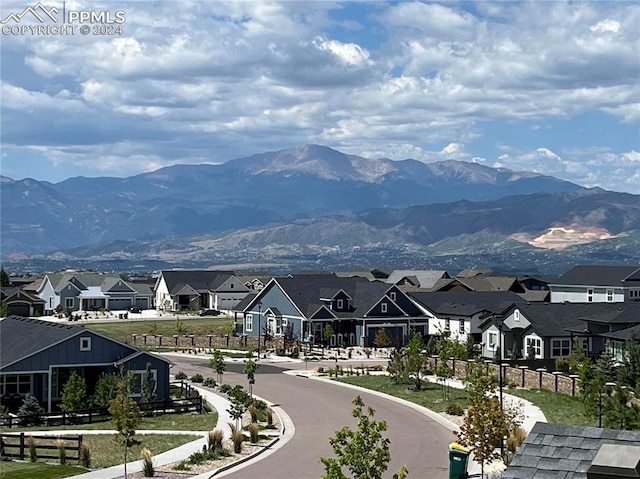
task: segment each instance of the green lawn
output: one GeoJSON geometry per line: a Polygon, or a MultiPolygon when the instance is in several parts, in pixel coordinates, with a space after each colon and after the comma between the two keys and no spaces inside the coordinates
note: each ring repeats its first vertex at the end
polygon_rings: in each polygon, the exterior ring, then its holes
{"type": "Polygon", "coordinates": [[[78,467],[65,465],[65,466],[40,463],[31,463],[8,461],[2,461],[0,464],[0,479],[53,479],[64,478],[80,474],[87,472],[86,469],[78,467]]]}
{"type": "Polygon", "coordinates": [[[468,404],[466,393],[464,390],[453,388],[448,388],[449,395],[448,399],[443,399],[443,391],[440,384],[423,382],[422,391],[416,391],[412,389],[414,385],[402,384],[395,384],[387,375],[363,375],[359,376],[353,376],[339,377],[339,381],[386,393],[415,403],[437,412],[444,412],[448,405],[454,403],[458,403],[465,409],[468,404]]]}
{"type": "Polygon", "coordinates": [[[180,323],[185,329],[185,331],[178,333],[176,329],[177,320],[147,320],[124,322],[116,322],[90,323],[86,324],[86,328],[100,332],[108,336],[123,342],[131,340],[132,334],[155,334],[170,337],[176,334],[188,334],[186,335],[204,336],[211,334],[220,335],[224,333],[224,328],[229,326],[233,323],[229,317],[222,316],[207,318],[180,318],[180,323]]]}
{"type": "Polygon", "coordinates": [[[557,393],[542,389],[507,389],[505,392],[529,401],[540,408],[550,423],[558,423],[588,426],[597,426],[597,419],[589,419],[584,413],[584,409],[583,404],[580,398],[557,393]]]}
{"type": "MultiPolygon", "coordinates": [[[[397,385],[392,382],[388,376],[380,375],[360,375],[362,376],[340,377],[339,381],[382,392],[408,400],[437,412],[444,412],[448,403],[457,402],[466,408],[468,404],[465,391],[461,389],[450,388],[450,401],[442,401],[441,384],[429,383],[425,385],[425,390],[418,392],[410,389],[408,384],[397,385]]],[[[540,408],[546,416],[547,422],[591,426],[597,426],[597,419],[591,419],[585,416],[582,401],[578,398],[545,390],[505,389],[504,392],[526,399],[540,408]]]]}
{"type": "MultiPolygon", "coordinates": [[[[213,429],[217,422],[218,415],[216,411],[202,415],[189,413],[187,414],[171,414],[161,415],[154,417],[144,417],[142,423],[137,429],[140,430],[166,430],[189,431],[204,431],[213,429]]],[[[8,428],[3,429],[3,432],[38,431],[60,430],[71,429],[102,430],[114,430],[114,425],[110,420],[96,423],[49,427],[39,426],[8,428]]]]}

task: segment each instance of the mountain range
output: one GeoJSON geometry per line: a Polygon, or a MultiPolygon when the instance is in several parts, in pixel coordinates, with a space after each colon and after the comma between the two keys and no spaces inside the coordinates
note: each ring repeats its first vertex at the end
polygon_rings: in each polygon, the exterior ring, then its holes
{"type": "Polygon", "coordinates": [[[606,249],[609,260],[622,261],[638,246],[636,232],[640,230],[640,196],[586,188],[548,176],[451,160],[427,164],[413,160],[366,159],[317,145],[305,145],[233,160],[217,165],[177,165],[126,178],[71,178],[56,184],[30,179],[17,180],[1,177],[2,256],[56,257],[68,260],[87,258],[155,259],[215,263],[226,260],[256,263],[307,260],[315,266],[322,255],[357,257],[365,250],[378,253],[387,261],[402,255],[426,258],[430,255],[475,254],[526,249],[534,253],[543,248],[567,251],[585,244],[583,251],[606,249]]]}

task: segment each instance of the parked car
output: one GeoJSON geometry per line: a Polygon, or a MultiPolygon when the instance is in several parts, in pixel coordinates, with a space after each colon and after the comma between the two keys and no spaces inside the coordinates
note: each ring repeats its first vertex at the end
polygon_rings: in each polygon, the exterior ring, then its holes
{"type": "Polygon", "coordinates": [[[205,309],[200,311],[199,311],[198,315],[201,316],[217,316],[221,314],[221,312],[217,310],[213,309],[205,309]]]}
{"type": "Polygon", "coordinates": [[[132,313],[141,313],[143,309],[137,306],[132,306],[130,307],[129,307],[128,311],[132,313]]]}

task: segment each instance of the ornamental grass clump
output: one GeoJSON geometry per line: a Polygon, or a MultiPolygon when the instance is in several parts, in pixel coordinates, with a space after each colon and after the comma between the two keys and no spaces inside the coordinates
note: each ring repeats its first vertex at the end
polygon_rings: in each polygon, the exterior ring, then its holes
{"type": "Polygon", "coordinates": [[[143,471],[144,477],[154,477],[155,473],[155,469],[154,468],[152,455],[151,451],[147,448],[143,448],[140,454],[140,458],[142,461],[143,471]]]}
{"type": "Polygon", "coordinates": [[[231,437],[233,443],[234,449],[234,453],[238,454],[242,452],[242,444],[244,440],[244,436],[241,430],[234,430],[231,437]]]}
{"type": "Polygon", "coordinates": [[[214,429],[216,430],[209,431],[207,439],[208,439],[208,445],[210,450],[215,451],[222,449],[223,445],[223,431],[219,429],[214,429]]]}
{"type": "Polygon", "coordinates": [[[31,436],[29,436],[27,440],[28,450],[29,450],[30,462],[35,462],[37,461],[37,457],[36,444],[35,439],[31,436]]]}
{"type": "Polygon", "coordinates": [[[250,440],[253,445],[259,441],[259,434],[260,428],[257,422],[253,422],[248,426],[248,430],[250,435],[250,440]]]}
{"type": "Polygon", "coordinates": [[[79,461],[81,466],[87,468],[91,468],[91,454],[89,446],[86,443],[82,442],[80,446],[79,455],[79,461]]]}
{"type": "Polygon", "coordinates": [[[60,465],[65,465],[66,463],[66,454],[65,441],[62,439],[58,438],[56,441],[56,445],[58,450],[59,461],[60,465]]]}

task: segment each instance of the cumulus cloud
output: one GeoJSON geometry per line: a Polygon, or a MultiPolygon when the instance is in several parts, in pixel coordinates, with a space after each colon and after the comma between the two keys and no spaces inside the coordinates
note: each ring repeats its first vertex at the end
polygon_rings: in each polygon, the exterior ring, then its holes
{"type": "MultiPolygon", "coordinates": [[[[505,166],[514,169],[534,169],[544,164],[545,173],[586,184],[616,184],[611,167],[617,161],[618,185],[637,174],[637,136],[595,152],[593,145],[607,144],[608,132],[581,134],[580,116],[598,112],[620,123],[620,131],[631,132],[640,121],[639,93],[640,10],[631,2],[481,2],[468,9],[465,4],[412,2],[345,4],[326,2],[183,2],[178,9],[173,1],[118,3],[127,15],[124,35],[48,37],[2,36],[2,142],[13,152],[41,150],[60,165],[67,159],[69,166],[99,168],[107,174],[124,175],[106,150],[134,159],[140,169],[182,161],[218,161],[307,142],[323,143],[349,153],[398,159],[409,157],[426,161],[454,158],[505,166]],[[497,126],[523,125],[527,132],[556,134],[557,142],[516,141],[497,126]],[[360,9],[362,15],[349,17],[348,11],[360,9]],[[80,143],[83,155],[73,153],[80,143]]],[[[98,4],[75,0],[66,2],[69,9],[113,8],[109,2],[98,4]]],[[[2,13],[23,10],[24,2],[8,0],[2,4],[2,13]]],[[[640,186],[624,186],[630,191],[640,192],[640,186]]]]}

